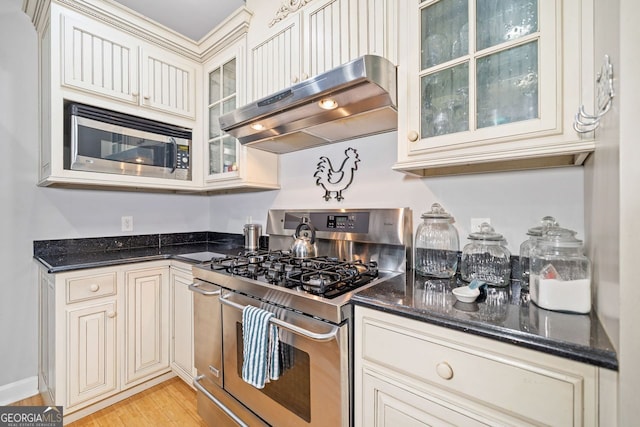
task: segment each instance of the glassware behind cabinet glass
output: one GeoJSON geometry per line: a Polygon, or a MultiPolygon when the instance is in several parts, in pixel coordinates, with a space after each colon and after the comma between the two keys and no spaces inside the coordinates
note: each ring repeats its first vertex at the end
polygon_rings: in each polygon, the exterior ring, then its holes
{"type": "Polygon", "coordinates": [[[429,212],[424,213],[421,217],[424,221],[417,227],[415,242],[415,270],[419,274],[441,278],[449,278],[455,275],[457,268],[459,245],[459,239],[457,230],[453,225],[454,219],[439,203],[433,203],[429,212]]]}
{"type": "MultiPolygon", "coordinates": [[[[477,0],[473,3],[469,0],[442,0],[438,1],[422,1],[420,11],[420,76],[421,80],[420,117],[420,137],[424,139],[541,118],[539,80],[540,60],[538,54],[540,43],[539,2],[535,0],[477,0]],[[475,14],[469,22],[469,13],[475,14]]],[[[451,142],[452,138],[442,138],[445,143],[451,142]]]]}
{"type": "Polygon", "coordinates": [[[464,246],[462,253],[461,274],[462,281],[470,282],[476,279],[486,283],[491,286],[495,286],[500,287],[509,285],[510,281],[511,268],[510,261],[510,253],[504,244],[504,236],[495,232],[492,226],[487,223],[482,223],[478,232],[470,233],[468,237],[471,242],[464,246]]]}
{"type": "Polygon", "coordinates": [[[468,36],[461,35],[461,29],[468,23],[468,0],[442,0],[424,8],[421,12],[421,68],[426,69],[459,57],[468,53],[468,36]]]}
{"type": "Polygon", "coordinates": [[[220,130],[219,119],[220,116],[236,108],[237,101],[236,98],[236,61],[234,59],[213,70],[209,74],[209,103],[208,107],[209,125],[208,139],[209,151],[209,174],[215,174],[232,171],[237,169],[237,165],[236,140],[220,130]]]}
{"type": "Polygon", "coordinates": [[[538,2],[534,0],[512,0],[508,1],[500,0],[481,0],[476,2],[477,50],[482,50],[486,48],[494,46],[504,42],[518,39],[530,34],[538,31],[538,2]]]}
{"type": "Polygon", "coordinates": [[[423,138],[438,136],[469,130],[469,103],[468,99],[469,87],[469,59],[468,0],[441,0],[423,8],[421,12],[421,70],[425,71],[421,78],[421,134],[423,138]],[[446,68],[442,68],[440,64],[449,63],[446,68]]]}
{"type": "Polygon", "coordinates": [[[468,91],[468,63],[463,63],[454,67],[448,68],[441,71],[426,75],[421,78],[422,115],[421,120],[421,134],[424,138],[469,130],[468,112],[469,108],[468,91]]]}
{"type": "Polygon", "coordinates": [[[538,42],[534,41],[529,43],[477,59],[477,126],[481,128],[532,119],[539,117],[538,104],[538,42]]]}

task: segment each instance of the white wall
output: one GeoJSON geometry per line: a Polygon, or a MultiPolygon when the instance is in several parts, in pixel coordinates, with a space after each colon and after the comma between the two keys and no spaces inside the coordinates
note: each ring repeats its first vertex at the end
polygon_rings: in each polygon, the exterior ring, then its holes
{"type": "Polygon", "coordinates": [[[265,233],[267,212],[271,208],[313,208],[408,207],[412,209],[414,231],[421,220],[420,215],[429,209],[433,202],[438,202],[455,217],[462,245],[467,244],[471,218],[490,218],[495,229],[507,238],[509,249],[516,255],[529,227],[536,226],[544,215],[553,215],[564,226],[578,231],[579,238],[584,238],[583,168],[567,168],[418,179],[393,171],[397,134],[394,132],[281,155],[280,172],[281,191],[214,196],[210,198],[211,214],[211,230],[240,233],[247,217],[251,216],[254,222],[262,224],[265,233]],[[324,191],[313,176],[320,156],[327,156],[333,161],[334,167],[339,166],[345,156],[344,151],[350,147],[356,148],[360,161],[352,184],[343,194],[344,200],[340,202],[333,199],[327,202],[323,199],[324,191]]]}
{"type": "Polygon", "coordinates": [[[120,231],[120,217],[125,214],[134,216],[134,234],[209,230],[208,199],[202,196],[37,188],[37,76],[37,40],[35,31],[29,19],[21,10],[21,0],[1,0],[0,5],[0,143],[3,161],[0,170],[0,269],[2,276],[0,283],[0,396],[4,386],[37,375],[37,291],[32,252],[32,240],[104,236],[129,234],[120,231]]]}

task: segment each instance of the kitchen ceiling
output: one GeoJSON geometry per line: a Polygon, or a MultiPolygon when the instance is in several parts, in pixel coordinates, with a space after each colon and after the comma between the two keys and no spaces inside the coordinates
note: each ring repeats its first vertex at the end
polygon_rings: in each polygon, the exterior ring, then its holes
{"type": "Polygon", "coordinates": [[[198,41],[234,11],[246,3],[242,0],[182,0],[178,1],[170,0],[117,0],[117,2],[177,32],[193,40],[198,41]]]}

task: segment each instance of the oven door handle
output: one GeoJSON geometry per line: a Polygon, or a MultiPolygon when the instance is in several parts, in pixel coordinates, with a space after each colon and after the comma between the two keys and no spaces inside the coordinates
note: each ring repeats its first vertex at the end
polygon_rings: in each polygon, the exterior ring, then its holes
{"type": "Polygon", "coordinates": [[[199,382],[206,376],[201,375],[193,378],[193,384],[196,389],[201,392],[210,400],[231,418],[239,425],[242,427],[250,427],[245,423],[234,413],[214,396],[203,386],[199,382]]]}
{"type": "Polygon", "coordinates": [[[213,296],[220,295],[222,290],[218,289],[213,291],[208,291],[200,288],[197,283],[193,283],[188,286],[189,290],[207,296],[213,296]]]}
{"type": "MultiPolygon", "coordinates": [[[[316,333],[292,324],[281,320],[275,317],[271,317],[270,322],[276,325],[296,334],[312,340],[322,342],[334,340],[339,330],[339,327],[333,326],[330,332],[324,333],[316,333]]],[[[241,311],[247,306],[239,304],[229,300],[223,295],[218,299],[225,305],[231,306],[241,311]]]]}

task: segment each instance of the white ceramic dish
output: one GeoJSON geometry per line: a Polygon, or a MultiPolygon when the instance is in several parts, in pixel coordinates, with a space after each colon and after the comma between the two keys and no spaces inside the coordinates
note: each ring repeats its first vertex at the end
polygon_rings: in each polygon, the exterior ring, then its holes
{"type": "Polygon", "coordinates": [[[472,289],[468,286],[458,287],[453,289],[452,291],[456,298],[460,301],[466,303],[470,303],[474,302],[481,292],[478,288],[472,289]]]}

